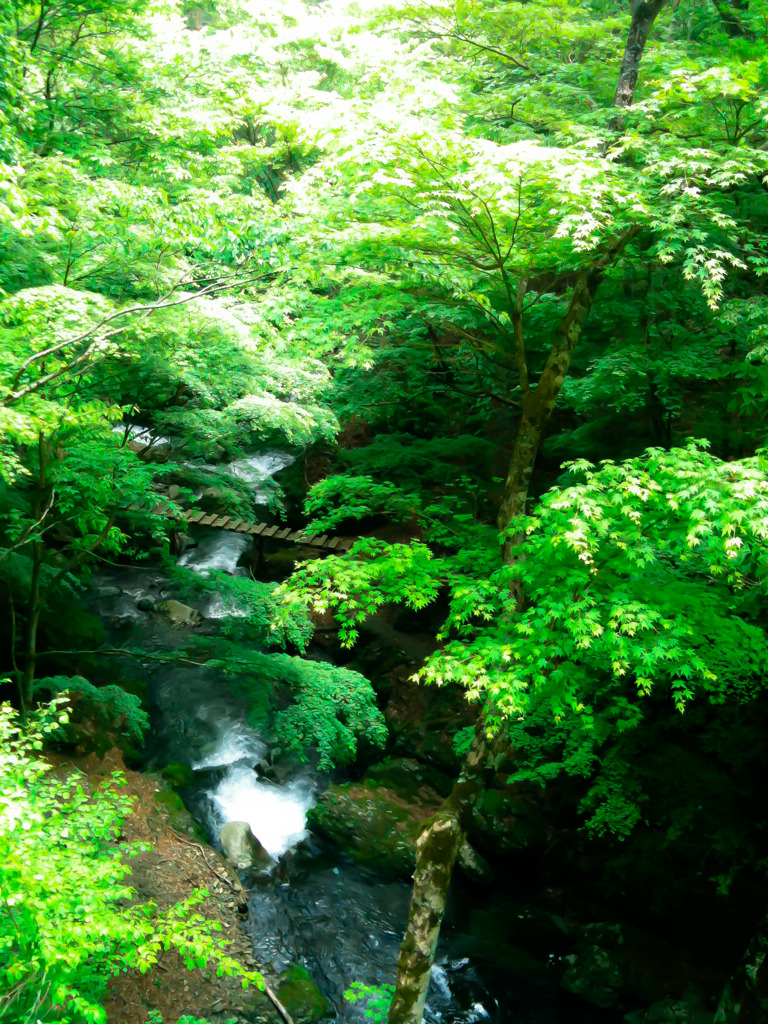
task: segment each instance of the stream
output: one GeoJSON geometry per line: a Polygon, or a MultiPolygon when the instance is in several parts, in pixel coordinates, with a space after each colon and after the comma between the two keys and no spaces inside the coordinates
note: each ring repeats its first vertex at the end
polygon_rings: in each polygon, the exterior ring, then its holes
{"type": "MultiPolygon", "coordinates": [[[[268,780],[253,771],[270,754],[271,740],[247,726],[245,703],[225,676],[214,668],[121,659],[121,671],[140,677],[147,688],[151,726],[144,755],[148,766],[156,768],[174,760],[187,764],[194,770],[194,785],[185,792],[185,801],[217,847],[220,827],[227,821],[246,821],[276,863],[272,882],[252,888],[245,927],[252,941],[255,961],[269,973],[280,973],[296,962],[302,964],[334,1007],[337,1022],[365,1021],[364,1008],[344,1000],[344,992],[355,980],[370,985],[393,982],[397,955],[407,917],[410,885],[358,865],[307,831],[307,812],[330,779],[307,765],[291,765],[268,780]]],[[[477,898],[493,905],[493,893],[478,892],[460,879],[455,885],[433,972],[425,1018],[431,1024],[470,1024],[483,1021],[516,1024],[550,1024],[566,1020],[559,1007],[555,978],[525,981],[472,953],[477,944],[463,932],[459,920],[477,898]]],[[[167,652],[184,642],[189,630],[171,626],[150,604],[177,597],[172,579],[157,568],[136,566],[106,568],[93,577],[88,596],[90,609],[101,617],[111,643],[167,652]]],[[[215,569],[247,576],[239,563],[248,557],[250,538],[228,532],[198,529],[193,535],[196,545],[180,555],[179,563],[200,574],[215,569]]],[[[268,477],[290,461],[284,453],[266,451],[225,467],[250,483],[256,503],[265,503],[268,477]]],[[[200,629],[213,634],[228,617],[244,613],[215,596],[197,605],[204,618],[200,629]]]]}

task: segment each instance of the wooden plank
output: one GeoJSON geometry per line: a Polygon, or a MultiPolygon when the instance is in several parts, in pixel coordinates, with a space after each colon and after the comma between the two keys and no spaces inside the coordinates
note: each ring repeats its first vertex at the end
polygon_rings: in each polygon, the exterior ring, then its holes
{"type": "Polygon", "coordinates": [[[218,516],[212,524],[213,528],[220,529],[225,528],[231,517],[227,516],[218,516]]]}
{"type": "Polygon", "coordinates": [[[189,524],[194,524],[200,522],[204,518],[205,512],[195,512],[191,509],[187,520],[189,524]]]}
{"type": "Polygon", "coordinates": [[[298,539],[302,536],[300,531],[296,531],[290,533],[285,539],[291,543],[296,543],[298,539]]]}
{"type": "Polygon", "coordinates": [[[205,515],[200,521],[200,526],[209,526],[216,520],[217,516],[215,515],[205,515]]]}
{"type": "Polygon", "coordinates": [[[351,549],[355,542],[355,538],[341,538],[339,544],[338,549],[347,552],[351,549]]]}
{"type": "Polygon", "coordinates": [[[328,549],[333,550],[337,548],[340,542],[340,538],[333,538],[324,545],[328,549]]]}
{"type": "Polygon", "coordinates": [[[241,533],[248,533],[250,529],[250,524],[244,521],[240,521],[238,525],[235,528],[236,532],[241,533]]]}
{"type": "Polygon", "coordinates": [[[226,528],[231,531],[236,531],[238,526],[244,521],[238,518],[230,518],[226,528]]]}
{"type": "Polygon", "coordinates": [[[279,540],[285,540],[289,536],[290,532],[290,528],[285,528],[280,530],[275,534],[274,539],[279,540]]]}
{"type": "Polygon", "coordinates": [[[271,526],[266,528],[263,532],[263,536],[266,538],[272,538],[279,528],[276,526],[271,526]]]}
{"type": "Polygon", "coordinates": [[[328,539],[327,535],[324,534],[319,536],[314,536],[309,539],[309,543],[313,546],[324,547],[328,539]]]}
{"type": "Polygon", "coordinates": [[[265,528],[266,524],[260,523],[249,526],[248,533],[253,536],[257,536],[262,534],[265,528]]]}

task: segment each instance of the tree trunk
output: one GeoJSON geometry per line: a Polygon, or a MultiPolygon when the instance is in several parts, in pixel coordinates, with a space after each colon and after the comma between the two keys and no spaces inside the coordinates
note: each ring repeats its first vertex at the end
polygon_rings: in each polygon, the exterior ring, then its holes
{"type": "Polygon", "coordinates": [[[722,995],[715,1016],[714,1024],[760,1024],[768,1018],[768,913],[761,921],[746,950],[737,970],[728,982],[722,995]]]}
{"type": "Polygon", "coordinates": [[[555,407],[569,368],[572,356],[604,272],[605,264],[601,264],[588,271],[582,271],[577,279],[567,311],[560,324],[545,367],[534,390],[530,392],[524,403],[521,420],[510,460],[497,522],[500,530],[507,534],[504,547],[504,560],[508,565],[513,561],[521,538],[516,534],[507,533],[511,521],[525,513],[531,475],[547,423],[555,407]]]}
{"type": "Polygon", "coordinates": [[[500,734],[489,737],[481,719],[457,782],[438,813],[430,820],[417,841],[415,873],[407,927],[398,958],[396,991],[389,1012],[389,1024],[421,1024],[434,959],[453,869],[467,830],[472,809],[486,782],[487,775],[494,770],[496,758],[503,753],[503,740],[500,734]]]}
{"type": "MultiPolygon", "coordinates": [[[[458,780],[440,810],[419,837],[413,890],[408,922],[398,961],[396,989],[389,1013],[389,1024],[421,1024],[428,986],[453,867],[468,826],[472,809],[499,755],[503,754],[505,741],[502,730],[492,737],[487,736],[485,717],[482,716],[458,780]]],[[[529,483],[545,426],[556,404],[570,365],[571,358],[606,268],[616,260],[640,229],[634,226],[626,230],[592,266],[578,275],[568,308],[560,323],[547,361],[535,389],[528,393],[513,450],[498,519],[500,530],[505,531],[512,520],[525,513],[529,483]]],[[[513,535],[506,539],[504,557],[509,564],[513,559],[521,537],[513,535]]]]}
{"type": "Polygon", "coordinates": [[[614,98],[614,105],[621,108],[627,108],[632,104],[637,83],[640,65],[645,47],[656,18],[668,0],[631,0],[632,17],[614,98]]]}

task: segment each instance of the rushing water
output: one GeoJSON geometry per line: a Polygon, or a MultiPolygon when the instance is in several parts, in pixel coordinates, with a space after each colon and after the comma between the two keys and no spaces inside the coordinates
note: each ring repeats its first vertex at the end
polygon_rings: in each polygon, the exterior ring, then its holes
{"type": "Polygon", "coordinates": [[[252,540],[248,535],[225,531],[209,531],[201,533],[196,546],[185,551],[179,559],[179,564],[202,574],[215,570],[221,570],[234,574],[241,558],[249,548],[252,540]]]}
{"type": "MultiPolygon", "coordinates": [[[[395,961],[407,917],[410,885],[351,863],[344,855],[322,843],[307,830],[307,813],[327,779],[302,765],[284,765],[271,780],[261,774],[271,741],[246,725],[244,702],[216,668],[147,663],[141,665],[148,691],[152,729],[146,754],[151,763],[187,762],[194,771],[196,783],[187,794],[189,805],[217,844],[220,827],[227,821],[246,821],[276,862],[273,883],[252,889],[247,924],[257,962],[268,972],[278,973],[297,962],[304,965],[335,1008],[339,1022],[364,1022],[364,1008],[344,1000],[344,993],[354,980],[373,985],[394,980],[395,961]]],[[[473,1024],[484,1021],[517,1024],[552,1024],[558,1020],[549,988],[542,989],[505,978],[504,973],[474,961],[469,941],[447,921],[432,976],[426,1018],[431,1024],[473,1024]]],[[[159,571],[135,568],[112,569],[99,574],[91,591],[91,608],[102,616],[113,642],[167,651],[184,642],[185,632],[173,628],[159,614],[138,610],[136,602],[148,598],[155,602],[178,596],[170,579],[159,571]]],[[[197,534],[197,546],[183,553],[178,563],[202,574],[217,569],[237,574],[250,539],[226,531],[206,531],[197,534]]],[[[227,468],[251,482],[257,500],[266,492],[265,477],[290,461],[283,453],[268,453],[236,461],[227,468]]],[[[228,617],[245,613],[216,596],[199,605],[209,631],[228,617]]]]}

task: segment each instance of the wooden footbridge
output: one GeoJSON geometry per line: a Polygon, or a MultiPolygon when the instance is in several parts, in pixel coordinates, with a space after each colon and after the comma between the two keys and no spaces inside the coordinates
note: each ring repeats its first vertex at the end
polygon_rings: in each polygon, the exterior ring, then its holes
{"type": "MultiPolygon", "coordinates": [[[[225,530],[251,536],[260,540],[271,539],[278,542],[316,548],[335,553],[346,553],[355,542],[355,538],[330,536],[326,534],[313,536],[305,531],[291,531],[290,529],[264,523],[253,523],[238,518],[200,512],[193,509],[183,511],[180,516],[160,506],[155,512],[178,521],[179,517],[185,524],[225,530]]],[[[142,508],[136,502],[128,507],[127,511],[138,511],[142,508]]]]}

